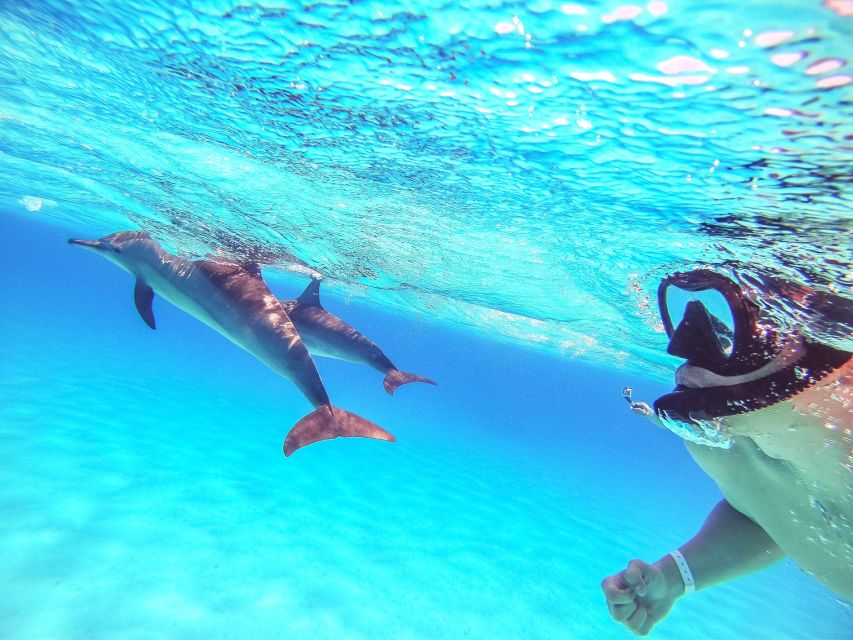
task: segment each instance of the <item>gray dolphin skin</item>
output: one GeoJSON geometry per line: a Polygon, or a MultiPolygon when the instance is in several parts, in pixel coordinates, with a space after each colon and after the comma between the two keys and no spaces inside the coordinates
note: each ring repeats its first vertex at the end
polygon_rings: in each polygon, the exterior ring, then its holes
{"type": "Polygon", "coordinates": [[[427,378],[398,370],[377,345],[354,328],[323,308],[320,302],[319,293],[320,280],[313,280],[296,300],[278,300],[293,322],[308,349],[312,354],[367,365],[386,375],[383,382],[386,391],[391,395],[400,385],[412,382],[420,382],[436,385],[437,383],[427,378]]]}
{"type": "Polygon", "coordinates": [[[300,448],[321,440],[339,437],[365,437],[394,442],[394,437],[380,427],[356,415],[332,406],[312,358],[287,313],[263,280],[257,265],[207,260],[190,261],[167,253],[144,231],[117,232],[96,241],[71,239],[69,243],[86,248],[111,261],[135,277],[134,301],[141,317],[152,329],[156,328],[152,305],[154,292],[209,326],[257,358],[277,373],[293,381],[315,409],[296,423],[285,439],[283,450],[286,457],[300,448]]]}

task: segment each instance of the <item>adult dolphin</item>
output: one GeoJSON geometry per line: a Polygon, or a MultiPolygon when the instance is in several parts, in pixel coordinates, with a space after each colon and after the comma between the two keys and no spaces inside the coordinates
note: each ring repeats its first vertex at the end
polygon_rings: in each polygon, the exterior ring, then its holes
{"type": "Polygon", "coordinates": [[[319,295],[320,280],[314,279],[296,300],[278,300],[293,322],[308,349],[312,354],[367,365],[385,374],[383,384],[386,391],[391,395],[400,385],[412,382],[420,382],[437,385],[433,380],[414,374],[400,371],[376,344],[351,326],[322,307],[319,295]]]}
{"type": "Polygon", "coordinates": [[[283,448],[286,457],[299,448],[318,441],[338,437],[365,437],[394,442],[394,437],[380,427],[354,414],[331,406],[328,396],[312,359],[287,313],[263,281],[258,265],[208,260],[190,261],[165,252],[146,231],[117,232],[95,241],[70,239],[70,243],[92,250],[135,276],[134,300],[140,315],[152,329],[156,328],[152,305],[154,292],[215,330],[260,360],[277,373],[293,381],[316,409],[298,421],[286,437],[283,448]]]}

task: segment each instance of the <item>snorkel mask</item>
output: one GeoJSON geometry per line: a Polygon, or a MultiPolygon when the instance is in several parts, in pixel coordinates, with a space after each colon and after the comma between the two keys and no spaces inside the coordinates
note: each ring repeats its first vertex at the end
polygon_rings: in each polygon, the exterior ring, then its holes
{"type": "MultiPolygon", "coordinates": [[[[667,353],[685,359],[687,366],[714,374],[706,377],[716,381],[713,386],[687,386],[679,383],[673,392],[658,398],[649,412],[666,427],[686,439],[715,447],[728,447],[731,443],[724,430],[723,418],[768,407],[793,396],[818,382],[831,371],[841,366],[851,357],[850,353],[800,338],[793,356],[784,361],[776,361],[783,348],[783,341],[774,325],[761,316],[759,307],[746,297],[738,285],[727,277],[708,269],[672,274],[662,281],[658,289],[658,301],[661,319],[669,339],[667,353]]],[[[627,393],[625,397],[635,407],[627,393]]]]}
{"type": "Polygon", "coordinates": [[[658,302],[661,319],[669,339],[667,353],[685,359],[688,365],[700,367],[722,376],[744,375],[754,371],[769,362],[776,355],[778,338],[771,326],[763,327],[759,325],[759,308],[744,296],[737,285],[721,274],[706,270],[692,272],[677,273],[664,279],[658,287],[658,302]]]}

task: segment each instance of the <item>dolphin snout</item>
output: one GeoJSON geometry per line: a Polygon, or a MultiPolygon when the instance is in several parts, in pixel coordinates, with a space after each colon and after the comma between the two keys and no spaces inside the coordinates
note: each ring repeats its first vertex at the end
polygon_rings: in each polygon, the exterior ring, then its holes
{"type": "Polygon", "coordinates": [[[75,244],[97,249],[102,248],[102,245],[100,241],[96,241],[77,239],[72,239],[67,240],[71,244],[75,244]]]}
{"type": "Polygon", "coordinates": [[[94,241],[90,240],[74,239],[73,238],[68,240],[69,244],[79,245],[97,251],[111,251],[116,253],[120,253],[119,249],[112,245],[111,243],[100,240],[94,241]]]}

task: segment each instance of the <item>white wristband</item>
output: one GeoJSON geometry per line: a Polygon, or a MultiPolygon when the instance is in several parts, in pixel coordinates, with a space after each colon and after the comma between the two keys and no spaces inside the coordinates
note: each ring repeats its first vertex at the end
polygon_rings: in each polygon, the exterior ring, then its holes
{"type": "Polygon", "coordinates": [[[691,571],[682,553],[676,549],[669,554],[674,560],[680,572],[684,586],[684,591],[685,595],[695,591],[695,582],[691,571]]]}

